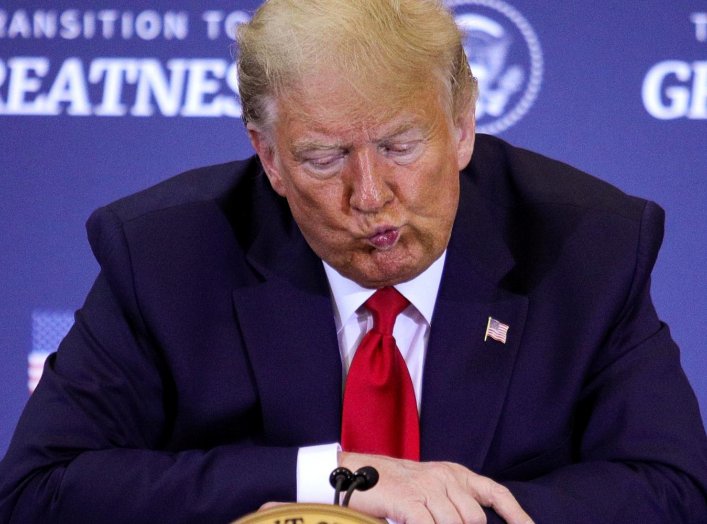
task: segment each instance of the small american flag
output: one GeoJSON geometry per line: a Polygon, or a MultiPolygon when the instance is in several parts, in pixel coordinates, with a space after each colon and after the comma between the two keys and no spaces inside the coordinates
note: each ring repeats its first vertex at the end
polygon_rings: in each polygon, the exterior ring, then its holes
{"type": "Polygon", "coordinates": [[[485,343],[489,337],[495,340],[504,344],[506,343],[507,333],[509,329],[509,325],[503,323],[489,316],[484,340],[485,343]]]}

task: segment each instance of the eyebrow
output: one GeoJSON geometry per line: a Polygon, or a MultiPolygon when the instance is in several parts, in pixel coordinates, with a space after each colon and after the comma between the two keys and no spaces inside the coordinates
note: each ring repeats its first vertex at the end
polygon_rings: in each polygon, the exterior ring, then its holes
{"type": "Polygon", "coordinates": [[[387,140],[408,132],[412,130],[418,129],[422,130],[422,126],[420,126],[413,122],[409,121],[404,121],[389,130],[380,137],[375,140],[379,142],[387,140]]]}
{"type": "Polygon", "coordinates": [[[331,150],[342,149],[345,147],[339,142],[328,144],[315,140],[304,140],[292,144],[289,151],[295,156],[300,156],[306,152],[316,150],[331,150]]]}
{"type": "MultiPolygon", "coordinates": [[[[292,143],[290,149],[291,154],[298,157],[307,152],[317,150],[334,150],[347,149],[348,145],[337,140],[331,143],[327,143],[317,139],[302,139],[304,140],[292,143]]],[[[377,143],[384,142],[415,129],[419,129],[424,137],[428,134],[426,130],[411,119],[406,119],[390,129],[385,131],[382,135],[373,139],[372,142],[377,143]]]]}

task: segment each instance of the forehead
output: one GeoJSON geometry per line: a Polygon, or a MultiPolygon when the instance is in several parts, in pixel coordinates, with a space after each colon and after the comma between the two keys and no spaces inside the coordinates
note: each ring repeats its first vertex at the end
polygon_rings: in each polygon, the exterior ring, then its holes
{"type": "Polygon", "coordinates": [[[429,84],[413,91],[403,92],[390,86],[386,89],[380,89],[375,86],[359,86],[330,75],[318,75],[302,81],[294,88],[277,98],[275,124],[277,129],[292,134],[318,135],[347,137],[362,136],[373,139],[400,133],[412,128],[432,129],[449,119],[448,110],[435,86],[429,84]]]}

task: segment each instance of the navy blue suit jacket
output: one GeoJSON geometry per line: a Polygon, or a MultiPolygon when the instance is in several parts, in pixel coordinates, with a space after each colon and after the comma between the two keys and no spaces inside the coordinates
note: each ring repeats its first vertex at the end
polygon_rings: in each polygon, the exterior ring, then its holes
{"type": "MultiPolygon", "coordinates": [[[[304,240],[283,199],[272,191],[256,158],[189,172],[97,211],[88,222],[89,239],[102,269],[66,340],[48,361],[41,383],[28,404],[0,470],[0,522],[226,522],[270,500],[295,500],[297,447],[340,440],[342,371],[329,291],[321,263],[304,240]]],[[[455,461],[506,484],[539,523],[592,522],[706,522],[707,446],[696,400],[680,367],[678,350],[654,311],[649,294],[650,275],[662,238],[663,213],[657,205],[629,196],[574,169],[485,136],[478,136],[471,166],[461,173],[461,200],[449,247],[433,320],[424,372],[421,413],[421,459],[455,461]],[[506,344],[483,338],[489,315],[510,326],[506,344]]]]}

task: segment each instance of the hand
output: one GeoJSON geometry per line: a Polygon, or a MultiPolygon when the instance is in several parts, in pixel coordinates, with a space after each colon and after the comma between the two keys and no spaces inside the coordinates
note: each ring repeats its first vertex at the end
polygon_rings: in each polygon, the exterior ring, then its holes
{"type": "Polygon", "coordinates": [[[287,503],[289,502],[270,501],[265,503],[259,507],[257,511],[262,511],[285,505],[292,504],[294,504],[294,502],[287,503]]]}
{"type": "Polygon", "coordinates": [[[339,456],[339,464],[353,471],[368,464],[378,470],[380,477],[378,484],[369,491],[357,493],[352,497],[350,507],[379,518],[388,518],[399,524],[430,524],[437,523],[450,524],[461,523],[485,524],[486,519],[483,507],[490,507],[509,524],[532,524],[532,520],[522,508],[508,489],[488,478],[477,474],[458,464],[447,462],[417,462],[380,456],[342,452],[339,456]]]}

